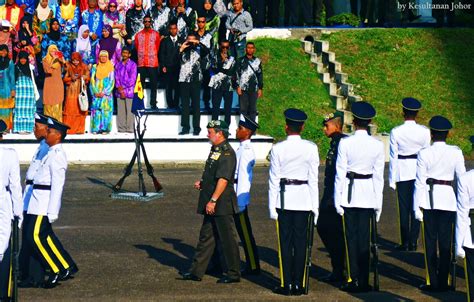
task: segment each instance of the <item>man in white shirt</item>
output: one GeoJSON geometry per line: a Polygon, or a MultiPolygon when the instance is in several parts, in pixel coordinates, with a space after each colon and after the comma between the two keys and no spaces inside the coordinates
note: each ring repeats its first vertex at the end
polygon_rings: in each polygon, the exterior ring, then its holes
{"type": "Polygon", "coordinates": [[[422,149],[430,146],[430,132],[428,128],[416,123],[416,119],[418,112],[421,108],[421,103],[417,100],[413,98],[406,98],[402,100],[403,114],[405,121],[402,125],[393,128],[390,134],[390,152],[389,175],[389,183],[391,188],[396,190],[397,196],[397,203],[399,219],[400,237],[400,244],[396,249],[402,251],[416,251],[420,225],[419,221],[415,219],[413,208],[413,200],[414,186],[416,175],[416,161],[418,152],[422,149]]]}
{"type": "Polygon", "coordinates": [[[348,279],[340,289],[349,292],[365,292],[372,289],[368,284],[369,277],[370,241],[370,224],[374,223],[373,218],[378,222],[382,211],[383,194],[384,148],[382,142],[370,136],[368,132],[368,127],[376,113],[375,109],[368,102],[357,102],[352,104],[353,124],[356,130],[354,135],[341,139],[339,146],[336,167],[336,173],[334,197],[336,210],[343,218],[343,226],[345,234],[348,279]]]}
{"type": "Polygon", "coordinates": [[[465,172],[464,157],[461,150],[457,146],[447,145],[445,141],[452,126],[449,120],[441,116],[435,116],[430,120],[429,125],[433,144],[429,147],[421,150],[418,154],[414,198],[414,210],[416,218],[422,222],[422,229],[425,251],[426,283],[420,286],[421,291],[448,291],[448,277],[451,257],[457,205],[453,184],[455,176],[459,177],[465,172]]]}
{"type": "Polygon", "coordinates": [[[244,275],[258,275],[260,272],[260,266],[257,246],[253,234],[248,212],[248,206],[250,202],[250,190],[253,177],[253,169],[256,160],[254,150],[251,143],[251,138],[257,129],[258,124],[246,116],[242,115],[239,122],[239,126],[236,132],[236,138],[240,141],[240,145],[236,153],[237,162],[235,176],[234,188],[237,195],[237,201],[239,212],[234,216],[235,225],[245,252],[246,262],[246,267],[241,273],[244,275]]]}
{"type": "Polygon", "coordinates": [[[274,289],[275,293],[285,295],[301,295],[308,285],[304,277],[306,273],[305,260],[311,255],[306,255],[307,247],[309,243],[308,238],[308,231],[315,226],[318,216],[319,201],[318,184],[318,175],[319,157],[318,148],[314,143],[302,139],[300,135],[304,128],[304,123],[308,116],[303,111],[291,108],[284,112],[286,120],[285,130],[288,138],[272,147],[269,176],[269,209],[271,219],[277,220],[277,231],[279,244],[280,272],[280,286],[274,289]]]}
{"type": "MultiPolygon", "coordinates": [[[[456,231],[456,256],[460,258],[464,258],[464,262],[466,277],[466,283],[468,300],[469,302],[473,301],[474,279],[474,240],[472,236],[474,235],[474,221],[471,220],[474,216],[474,170],[470,170],[470,171],[460,176],[458,181],[457,208],[456,231]]],[[[470,140],[474,150],[474,136],[471,136],[470,140]]]]}

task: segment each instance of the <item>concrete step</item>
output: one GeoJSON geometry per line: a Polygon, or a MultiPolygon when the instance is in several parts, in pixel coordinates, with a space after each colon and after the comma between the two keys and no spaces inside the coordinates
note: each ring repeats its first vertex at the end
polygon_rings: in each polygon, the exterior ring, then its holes
{"type": "Polygon", "coordinates": [[[346,97],[350,97],[348,96],[353,95],[353,85],[351,84],[345,83],[341,83],[343,84],[340,84],[341,91],[341,95],[345,96],[346,97]]]}
{"type": "Polygon", "coordinates": [[[348,74],[346,73],[340,72],[336,72],[334,76],[335,81],[339,84],[346,83],[348,82],[348,74]]]}
{"type": "Polygon", "coordinates": [[[328,64],[328,69],[331,76],[335,77],[335,74],[342,71],[342,67],[341,63],[337,62],[330,61],[328,64]]]}
{"type": "Polygon", "coordinates": [[[335,62],[335,53],[333,52],[323,52],[322,55],[322,61],[324,65],[329,65],[329,62],[335,62]]]}
{"type": "Polygon", "coordinates": [[[356,102],[363,101],[362,97],[357,95],[349,95],[348,97],[348,101],[350,104],[356,102]]]}
{"type": "Polygon", "coordinates": [[[329,42],[327,41],[320,40],[316,40],[314,43],[314,51],[317,53],[328,52],[329,50],[329,42]]]}

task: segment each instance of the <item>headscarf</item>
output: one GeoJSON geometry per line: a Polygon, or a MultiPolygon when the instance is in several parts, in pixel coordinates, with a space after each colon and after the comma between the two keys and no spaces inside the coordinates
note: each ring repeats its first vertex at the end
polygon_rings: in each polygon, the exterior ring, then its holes
{"type": "Polygon", "coordinates": [[[61,66],[59,62],[57,61],[53,63],[54,58],[55,59],[52,54],[54,53],[52,52],[58,51],[58,47],[55,45],[53,44],[48,47],[46,56],[43,59],[43,60],[51,65],[51,68],[56,69],[60,67],[61,66]]]}
{"type": "Polygon", "coordinates": [[[109,8],[105,13],[108,19],[112,20],[113,21],[117,21],[119,18],[119,14],[118,5],[116,0],[110,0],[108,4],[109,7],[111,3],[116,5],[116,11],[112,13],[109,8]]]}
{"type": "Polygon", "coordinates": [[[217,15],[212,6],[211,5],[211,9],[207,11],[204,7],[204,4],[209,2],[209,3],[213,4],[211,0],[205,0],[204,2],[203,0],[203,5],[201,9],[198,10],[198,16],[201,17],[206,17],[206,22],[208,22],[212,20],[217,15]]]}
{"type": "Polygon", "coordinates": [[[47,20],[49,16],[51,11],[51,9],[48,4],[44,9],[41,5],[41,3],[39,3],[36,9],[37,15],[38,18],[41,22],[47,20]]]}
{"type": "Polygon", "coordinates": [[[30,45],[32,45],[31,37],[32,39],[32,34],[29,34],[27,30],[24,28],[23,27],[23,23],[24,21],[28,22],[29,29],[31,33],[33,33],[32,24],[32,16],[28,14],[26,15],[24,15],[20,22],[19,39],[20,42],[24,40],[30,45]]]}
{"type": "Polygon", "coordinates": [[[59,41],[61,36],[60,37],[60,33],[59,29],[55,31],[53,30],[52,26],[54,22],[58,22],[59,25],[59,22],[57,18],[52,18],[50,21],[50,26],[48,34],[47,34],[50,39],[54,41],[59,41]]]}
{"type": "Polygon", "coordinates": [[[84,62],[83,62],[81,54],[78,52],[73,52],[71,56],[71,58],[69,66],[73,73],[82,75],[83,73],[84,75],[84,71],[88,69],[84,62]],[[78,60],[79,62],[80,63],[76,66],[72,63],[74,60],[78,60]]]}
{"type": "Polygon", "coordinates": [[[99,80],[101,80],[108,77],[110,73],[114,70],[114,67],[111,61],[110,61],[108,52],[104,50],[101,50],[97,59],[97,66],[96,73],[95,77],[99,80]],[[100,61],[100,57],[103,56],[107,56],[107,62],[105,63],[101,63],[100,61]]]}
{"type": "Polygon", "coordinates": [[[15,78],[17,78],[21,76],[25,76],[31,78],[31,71],[29,63],[29,54],[25,51],[20,51],[20,52],[18,56],[18,63],[16,64],[15,73],[15,78]],[[23,65],[20,61],[20,59],[26,59],[26,63],[24,64],[23,65]]]}
{"type": "Polygon", "coordinates": [[[116,49],[117,44],[119,41],[115,38],[113,36],[113,30],[111,26],[107,24],[103,26],[103,29],[107,30],[109,32],[109,36],[106,38],[102,37],[99,42],[101,52],[102,51],[104,50],[108,52],[108,58],[112,58],[114,53],[116,49]]]}
{"type": "Polygon", "coordinates": [[[78,32],[78,36],[76,40],[76,51],[79,52],[90,52],[91,50],[91,42],[89,37],[85,38],[82,37],[83,33],[88,30],[89,30],[89,28],[87,24],[82,24],[84,25],[81,25],[78,32]]]}
{"type": "Polygon", "coordinates": [[[4,57],[0,57],[0,70],[4,70],[4,69],[8,68],[10,60],[9,55],[8,56],[9,51],[8,46],[4,44],[1,44],[0,47],[0,51],[5,50],[7,51],[7,55],[4,57]]]}
{"type": "Polygon", "coordinates": [[[73,4],[73,0],[69,0],[69,4],[67,5],[61,4],[60,7],[61,17],[65,20],[73,20],[76,7],[76,6],[77,5],[73,4]]]}

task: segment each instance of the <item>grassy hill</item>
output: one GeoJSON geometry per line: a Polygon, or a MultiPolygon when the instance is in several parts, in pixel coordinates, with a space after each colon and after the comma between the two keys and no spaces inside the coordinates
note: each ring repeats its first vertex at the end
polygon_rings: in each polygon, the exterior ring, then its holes
{"type": "MultiPolygon", "coordinates": [[[[380,132],[388,132],[402,121],[400,101],[403,97],[412,96],[422,101],[424,108],[420,113],[420,122],[425,125],[433,115],[441,114],[449,118],[455,125],[448,142],[459,145],[468,156],[471,148],[467,138],[474,133],[474,93],[472,82],[474,70],[474,29],[373,29],[336,32],[324,37],[330,41],[330,50],[336,52],[336,59],[342,63],[343,71],[349,74],[349,82],[356,85],[355,92],[374,105],[379,113],[374,121],[379,127],[380,132]]],[[[327,141],[321,131],[321,120],[323,115],[334,110],[326,90],[317,77],[316,73],[301,49],[299,41],[289,40],[285,41],[269,39],[257,40],[258,55],[264,59],[265,84],[264,97],[258,104],[262,131],[279,139],[284,138],[282,111],[287,107],[292,106],[307,110],[310,116],[305,137],[314,141],[320,145],[322,155],[327,149],[327,141]]]]}

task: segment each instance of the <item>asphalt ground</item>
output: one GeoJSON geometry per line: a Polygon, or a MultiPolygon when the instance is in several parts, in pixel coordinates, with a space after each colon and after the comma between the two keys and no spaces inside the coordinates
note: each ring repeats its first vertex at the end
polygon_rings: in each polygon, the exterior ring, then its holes
{"type": "MultiPolygon", "coordinates": [[[[271,290],[279,282],[277,239],[274,221],[269,219],[267,205],[268,167],[256,167],[254,174],[254,182],[252,186],[252,202],[249,212],[261,260],[262,275],[243,278],[239,284],[215,284],[219,276],[206,275],[202,282],[180,281],[178,271],[189,269],[203,218],[196,213],[198,192],[192,188],[194,181],[200,178],[202,167],[157,168],[155,172],[164,188],[165,197],[146,203],[134,201],[114,200],[110,199],[111,187],[122,175],[123,165],[71,165],[68,170],[60,217],[53,227],[58,236],[77,263],[80,270],[74,279],[63,282],[55,289],[19,289],[20,301],[211,301],[305,301],[309,300],[334,301],[466,301],[466,293],[462,263],[458,261],[456,292],[430,294],[419,291],[417,287],[424,282],[424,268],[423,249],[420,243],[417,252],[398,252],[393,249],[399,238],[395,192],[385,185],[383,211],[379,225],[380,259],[380,291],[363,294],[348,294],[339,290],[336,286],[316,281],[330,271],[329,258],[316,231],[312,259],[312,267],[310,273],[310,292],[308,296],[296,297],[284,297],[273,294],[271,290]]],[[[135,171],[126,181],[124,188],[136,191],[138,178],[135,171]]],[[[148,189],[152,187],[151,180],[145,175],[148,189]]],[[[241,247],[241,259],[244,260],[244,253],[241,247]]],[[[324,175],[320,174],[320,185],[324,175]]],[[[474,167],[472,161],[467,167],[474,167]]]]}

